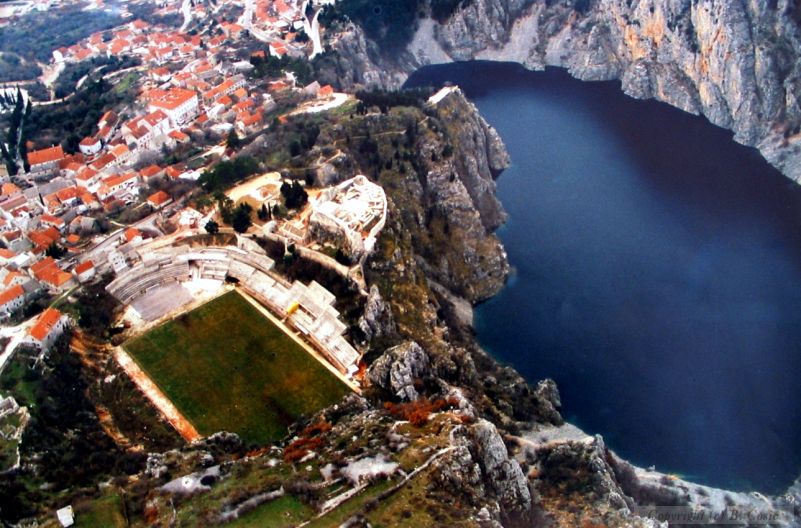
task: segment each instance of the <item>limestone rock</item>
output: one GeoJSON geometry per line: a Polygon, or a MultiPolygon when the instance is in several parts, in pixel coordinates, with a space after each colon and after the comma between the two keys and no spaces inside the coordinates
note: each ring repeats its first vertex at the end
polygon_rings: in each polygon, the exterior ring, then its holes
{"type": "Polygon", "coordinates": [[[367,342],[377,337],[387,336],[395,333],[396,328],[393,316],[390,307],[384,301],[380,294],[378,287],[374,284],[370,288],[363,315],[360,318],[358,323],[359,327],[366,336],[367,342]]]}
{"type": "Polygon", "coordinates": [[[759,148],[767,160],[793,179],[801,182],[801,35],[798,26],[801,10],[795,1],[749,2],[742,0],[648,0],[636,2],[613,0],[536,2],[532,0],[473,0],[441,24],[428,20],[422,22],[407,51],[388,58],[358,30],[337,39],[334,47],[338,53],[337,67],[351,85],[368,84],[387,87],[400,87],[409,74],[423,65],[462,60],[482,59],[517,62],[528,68],[565,67],[576,77],[585,80],[621,79],[624,91],[637,98],[654,98],[692,113],[702,113],[713,123],[732,130],[737,141],[759,148]]]}
{"type": "Polygon", "coordinates": [[[410,401],[416,400],[419,396],[414,386],[414,381],[424,376],[429,371],[429,357],[417,342],[409,341],[386,350],[382,356],[372,364],[368,372],[368,378],[371,383],[395,394],[402,399],[410,401]]]}
{"type": "Polygon", "coordinates": [[[482,506],[484,512],[481,516],[485,526],[494,526],[502,517],[519,519],[527,518],[532,508],[532,500],[527,481],[517,461],[509,457],[507,450],[495,426],[485,420],[481,420],[472,426],[457,426],[450,433],[451,449],[435,462],[433,469],[433,480],[443,489],[464,502],[473,506],[482,506]]]}
{"type": "Polygon", "coordinates": [[[495,229],[505,222],[507,216],[495,194],[496,188],[494,177],[510,165],[510,157],[499,135],[482,117],[473,103],[469,102],[460,90],[444,99],[439,105],[442,110],[439,115],[449,130],[451,139],[455,144],[455,158],[452,165],[480,216],[485,227],[490,231],[495,229]]]}
{"type": "Polygon", "coordinates": [[[320,164],[315,173],[315,184],[321,187],[325,187],[339,183],[339,173],[334,165],[326,162],[321,164],[320,164]]]}
{"type": "Polygon", "coordinates": [[[532,498],[527,481],[517,461],[510,457],[506,447],[495,426],[491,423],[482,419],[472,426],[470,433],[475,451],[474,455],[482,469],[487,485],[493,490],[504,512],[522,514],[529,511],[532,506],[532,498]]]}
{"type": "Polygon", "coordinates": [[[561,399],[555,382],[552,379],[540,380],[535,391],[539,403],[537,413],[543,421],[559,424],[563,421],[558,410],[561,406],[561,399]]]}
{"type": "Polygon", "coordinates": [[[442,456],[435,464],[434,479],[440,487],[456,496],[464,496],[471,504],[478,504],[485,493],[481,470],[478,464],[474,459],[466,443],[462,441],[448,453],[442,456]]]}
{"type": "MultiPolygon", "coordinates": [[[[437,115],[446,131],[445,137],[452,148],[452,155],[442,154],[446,146],[441,139],[421,138],[416,147],[426,164],[425,188],[421,190],[421,199],[429,211],[447,220],[451,243],[425,262],[427,275],[458,295],[472,303],[486,299],[497,293],[504,284],[509,268],[506,254],[499,240],[492,232],[507,219],[506,213],[495,195],[496,187],[494,179],[509,163],[509,156],[498,134],[480,115],[476,107],[458,89],[439,103],[437,115]]],[[[420,218],[420,228],[426,228],[425,219],[420,218]]]]}

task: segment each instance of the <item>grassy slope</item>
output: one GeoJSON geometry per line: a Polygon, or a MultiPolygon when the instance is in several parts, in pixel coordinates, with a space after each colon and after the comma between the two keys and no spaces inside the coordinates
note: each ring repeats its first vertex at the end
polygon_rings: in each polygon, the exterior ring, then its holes
{"type": "Polygon", "coordinates": [[[202,434],[210,434],[220,430],[236,431],[245,441],[261,443],[271,442],[284,436],[287,426],[299,417],[333,403],[347,393],[347,388],[321,365],[236,293],[228,293],[125,344],[125,348],[202,434]]]}
{"type": "Polygon", "coordinates": [[[242,518],[225,525],[230,528],[290,528],[313,516],[314,510],[293,496],[285,496],[260,506],[242,518]]]}
{"type": "Polygon", "coordinates": [[[76,508],[75,515],[75,525],[77,528],[86,527],[105,527],[112,528],[129,526],[122,512],[122,501],[119,495],[109,495],[98,500],[91,504],[88,510],[84,511],[76,508]]]}

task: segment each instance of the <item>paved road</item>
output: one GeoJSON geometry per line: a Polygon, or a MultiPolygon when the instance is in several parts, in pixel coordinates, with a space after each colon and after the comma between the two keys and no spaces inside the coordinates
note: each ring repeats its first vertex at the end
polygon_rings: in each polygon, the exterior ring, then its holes
{"type": "Polygon", "coordinates": [[[2,352],[0,352],[0,374],[3,371],[5,366],[11,359],[17,346],[21,343],[29,328],[33,326],[38,316],[35,316],[15,326],[0,328],[0,337],[6,337],[11,339],[2,352]]]}

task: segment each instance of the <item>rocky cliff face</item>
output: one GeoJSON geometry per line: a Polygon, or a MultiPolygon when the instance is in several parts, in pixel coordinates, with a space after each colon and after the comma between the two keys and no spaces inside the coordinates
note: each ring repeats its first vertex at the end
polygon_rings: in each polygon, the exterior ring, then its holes
{"type": "Polygon", "coordinates": [[[430,207],[450,226],[444,235],[459,239],[459,253],[450,259],[444,252],[433,263],[437,271],[435,278],[472,302],[485,299],[495,294],[503,284],[509,269],[505,253],[498,239],[490,234],[506,220],[506,213],[495,195],[496,186],[493,178],[509,165],[509,156],[498,134],[480,115],[476,107],[466,99],[460,91],[456,91],[437,104],[437,115],[444,130],[439,132],[446,138],[444,148],[441,141],[425,140],[419,146],[423,159],[430,159],[425,187],[430,207]]]}
{"type": "Polygon", "coordinates": [[[711,122],[734,131],[736,141],[759,148],[766,158],[791,178],[801,182],[801,61],[801,34],[799,27],[801,8],[794,0],[749,1],[743,0],[594,0],[586,1],[474,0],[441,25],[431,20],[422,21],[406,52],[391,58],[382,56],[377,45],[364,38],[360,28],[353,27],[336,42],[338,71],[349,73],[340,78],[345,85],[357,83],[399,87],[410,72],[424,65],[461,60],[479,59],[517,62],[532,70],[554,65],[565,68],[582,80],[621,80],[623,90],[633,97],[658,99],[689,112],[706,116],[711,122]]]}
{"type": "MultiPolygon", "coordinates": [[[[380,174],[377,180],[384,186],[389,198],[389,222],[385,233],[393,245],[405,236],[403,232],[412,233],[411,241],[416,248],[417,266],[421,268],[426,278],[434,280],[462,298],[475,302],[488,298],[498,292],[503,285],[509,269],[505,251],[493,231],[506,220],[506,214],[495,195],[495,177],[509,164],[509,156],[499,136],[460,91],[456,90],[435,106],[427,106],[414,117],[415,122],[386,124],[388,119],[370,115],[366,119],[379,143],[378,149],[392,151],[402,147],[409,150],[398,157],[410,159],[398,161],[393,152],[389,165],[403,164],[403,170],[380,174]],[[376,136],[388,126],[406,126],[402,146],[400,139],[391,140],[391,135],[376,136]]],[[[373,258],[370,265],[379,265],[380,258],[373,258]]],[[[403,269],[394,266],[392,272],[399,272],[403,269]]],[[[386,167],[387,159],[381,159],[381,165],[386,167]]],[[[382,276],[386,277],[390,270],[383,270],[382,276]]]]}
{"type": "Polygon", "coordinates": [[[372,384],[390,392],[396,395],[400,400],[413,401],[419,398],[419,394],[414,386],[415,380],[422,378],[429,370],[429,358],[417,342],[409,341],[386,350],[382,356],[372,364],[368,372],[368,378],[372,384]]]}

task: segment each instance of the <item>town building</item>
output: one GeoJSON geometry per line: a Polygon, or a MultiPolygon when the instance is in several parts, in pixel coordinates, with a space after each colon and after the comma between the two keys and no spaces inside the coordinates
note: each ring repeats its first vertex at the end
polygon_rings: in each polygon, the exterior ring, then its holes
{"type": "Polygon", "coordinates": [[[172,198],[164,191],[158,191],[148,197],[147,202],[155,209],[160,209],[165,206],[172,202],[172,198]]]}
{"type": "Polygon", "coordinates": [[[72,506],[67,506],[56,511],[56,515],[58,520],[62,527],[67,528],[74,525],[74,512],[72,506]]]}
{"type": "Polygon", "coordinates": [[[199,99],[196,91],[179,88],[173,88],[164,95],[158,98],[151,100],[148,107],[151,112],[162,111],[168,116],[173,126],[178,127],[189,122],[199,114],[199,99]]]}
{"type": "Polygon", "coordinates": [[[25,292],[22,286],[17,284],[0,292],[0,317],[6,318],[23,307],[25,299],[25,292]]]}
{"type": "Polygon", "coordinates": [[[48,350],[69,326],[69,317],[58,310],[54,308],[47,308],[39,317],[29,331],[24,341],[44,351],[48,350]]]}
{"type": "Polygon", "coordinates": [[[96,269],[92,260],[86,260],[76,266],[73,270],[73,272],[78,282],[83,283],[90,281],[96,274],[96,269]]]}
{"type": "Polygon", "coordinates": [[[79,144],[79,151],[86,156],[92,156],[100,152],[102,146],[101,139],[94,137],[85,137],[79,144]]]}
{"type": "Polygon", "coordinates": [[[60,144],[52,147],[44,149],[32,151],[27,154],[27,157],[30,168],[29,173],[35,177],[39,177],[57,173],[59,169],[59,162],[66,158],[65,154],[60,144]]]}

